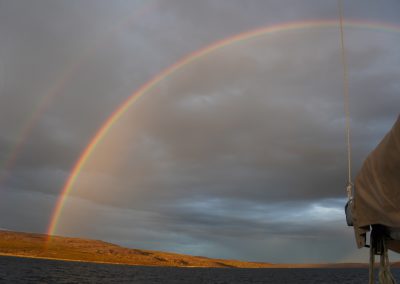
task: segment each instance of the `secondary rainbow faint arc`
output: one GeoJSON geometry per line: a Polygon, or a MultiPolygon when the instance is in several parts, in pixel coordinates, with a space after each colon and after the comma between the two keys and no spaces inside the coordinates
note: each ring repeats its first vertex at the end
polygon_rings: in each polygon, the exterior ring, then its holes
{"type": "MultiPolygon", "coordinates": [[[[163,80],[185,66],[215,51],[231,44],[255,38],[262,35],[285,31],[306,29],[307,28],[327,28],[338,27],[338,20],[314,20],[312,21],[293,22],[270,26],[263,27],[240,33],[216,42],[203,48],[189,54],[164,70],[143,85],[130,96],[113,112],[99,129],[81,154],[74,166],[70,175],[61,191],[60,195],[56,203],[48,228],[47,233],[49,236],[54,235],[57,228],[57,224],[65,202],[87,160],[110,129],[125,113],[136,101],[163,80]]],[[[400,27],[392,24],[354,20],[345,20],[345,27],[369,29],[381,31],[400,32],[400,27]]]]}
{"type": "Polygon", "coordinates": [[[23,124],[17,136],[16,142],[8,153],[3,161],[0,161],[0,187],[7,178],[15,164],[18,157],[30,135],[44,113],[52,103],[56,96],[62,92],[68,82],[72,78],[82,65],[96,50],[101,43],[108,41],[111,36],[127,25],[133,20],[140,17],[146,13],[152,8],[153,9],[155,2],[147,2],[138,9],[129,17],[120,21],[105,34],[105,37],[98,41],[91,47],[85,50],[73,61],[65,68],[62,74],[42,97],[24,125],[23,124]]]}

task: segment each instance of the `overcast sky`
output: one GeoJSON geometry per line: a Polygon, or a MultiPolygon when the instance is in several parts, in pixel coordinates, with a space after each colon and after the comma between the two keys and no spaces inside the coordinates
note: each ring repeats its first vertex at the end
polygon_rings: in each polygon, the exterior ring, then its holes
{"type": "MultiPolygon", "coordinates": [[[[163,80],[138,100],[112,128],[93,153],[80,174],[61,215],[56,234],[100,239],[130,247],[168,251],[213,257],[272,262],[308,262],[367,261],[367,250],[356,250],[352,229],[346,226],[344,213],[346,177],[346,157],[339,27],[315,27],[306,29],[284,30],[231,44],[212,52],[185,66],[163,80]]],[[[294,22],[338,19],[336,0],[219,0],[162,0],[122,1],[0,0],[0,228],[45,233],[57,199],[78,158],[95,133],[122,102],[149,80],[185,56],[220,40],[254,29],[294,22]]],[[[345,41],[349,65],[350,99],[354,171],[358,172],[363,160],[390,128],[399,114],[400,90],[400,1],[344,0],[344,19],[380,23],[399,27],[393,30],[345,26],[345,41]]]]}

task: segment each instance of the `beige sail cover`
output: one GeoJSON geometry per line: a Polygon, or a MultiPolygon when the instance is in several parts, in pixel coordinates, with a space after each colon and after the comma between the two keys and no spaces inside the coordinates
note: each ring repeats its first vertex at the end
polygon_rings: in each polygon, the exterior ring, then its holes
{"type": "Polygon", "coordinates": [[[390,131],[373,151],[369,154],[355,180],[355,193],[352,211],[354,227],[358,246],[361,247],[365,245],[365,234],[369,229],[369,225],[376,224],[386,225],[387,227],[400,228],[400,115],[390,131]]]}

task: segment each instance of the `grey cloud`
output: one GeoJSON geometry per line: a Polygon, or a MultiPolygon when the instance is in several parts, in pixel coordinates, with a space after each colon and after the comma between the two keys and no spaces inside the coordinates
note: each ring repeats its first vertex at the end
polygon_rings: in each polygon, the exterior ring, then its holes
{"type": "MultiPolygon", "coordinates": [[[[70,233],[74,231],[79,234],[85,234],[86,230],[96,230],[97,234],[103,236],[111,235],[109,239],[113,238],[118,243],[126,244],[133,243],[140,246],[153,249],[162,247],[179,252],[189,252],[202,255],[206,252],[208,256],[215,256],[222,251],[231,257],[237,257],[246,255],[247,259],[284,262],[285,255],[278,254],[279,250],[291,250],[292,261],[320,261],[328,248],[322,244],[327,242],[333,244],[348,235],[343,229],[342,220],[338,220],[327,215],[331,220],[322,225],[317,220],[317,216],[301,215],[310,204],[275,204],[269,208],[264,206],[259,208],[258,214],[246,214],[247,207],[255,204],[242,204],[243,208],[236,202],[231,203],[224,201],[204,200],[204,207],[198,205],[192,211],[190,202],[165,209],[161,212],[133,210],[127,211],[95,209],[97,217],[94,223],[75,218],[74,224],[69,223],[70,233]],[[280,206],[291,207],[288,211],[303,218],[302,222],[284,215],[279,209],[280,206]],[[307,254],[308,260],[302,260],[306,248],[310,248],[311,242],[317,245],[310,250],[315,252],[315,256],[307,254]],[[258,247],[264,252],[260,255],[254,254],[258,247]],[[135,237],[130,241],[125,238],[130,235],[135,237]],[[218,247],[218,251],[209,250],[211,247],[218,247]],[[122,228],[120,222],[112,222],[119,220],[124,220],[122,228]],[[159,234],[164,236],[161,244],[159,234]],[[231,209],[233,204],[237,210],[231,209]],[[111,225],[104,226],[107,222],[111,225]],[[214,203],[215,207],[209,205],[214,203]],[[299,249],[304,245],[304,249],[299,249]]],[[[343,258],[349,251],[336,250],[334,254],[343,258]]],[[[199,205],[198,200],[193,201],[199,205]]],[[[64,230],[68,226],[63,226],[64,230]]]]}
{"type": "MultiPolygon", "coordinates": [[[[342,226],[340,212],[343,203],[346,166],[341,72],[338,29],[333,28],[281,32],[240,42],[213,52],[164,79],[132,106],[97,147],[78,179],[61,218],[58,233],[86,237],[100,238],[132,246],[214,256],[285,262],[298,261],[334,261],[351,256],[347,254],[354,247],[351,233],[342,226]],[[285,248],[293,251],[291,257],[281,251],[285,248]],[[312,215],[319,210],[326,210],[325,214],[312,215]],[[338,250],[345,241],[346,250],[338,250]]],[[[48,93],[55,95],[33,125],[29,137],[24,141],[13,168],[0,170],[9,172],[8,178],[0,184],[0,226],[18,230],[44,231],[59,192],[81,152],[105,120],[134,90],[180,58],[217,40],[259,27],[286,22],[337,17],[336,3],[293,1],[172,1],[137,2],[79,1],[0,1],[0,30],[2,41],[0,52],[0,128],[0,154],[2,166],[20,137],[21,130],[48,93]]],[[[349,63],[354,166],[355,172],[363,159],[389,128],[398,114],[399,34],[346,28],[345,32],[349,63]]],[[[345,17],[396,22],[397,1],[387,1],[376,10],[374,1],[346,1],[345,17]]]]}

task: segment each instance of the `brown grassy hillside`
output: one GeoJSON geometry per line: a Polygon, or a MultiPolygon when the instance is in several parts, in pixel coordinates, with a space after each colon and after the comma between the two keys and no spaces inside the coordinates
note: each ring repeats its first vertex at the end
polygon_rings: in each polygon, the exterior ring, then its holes
{"type": "Polygon", "coordinates": [[[135,265],[168,266],[191,267],[189,266],[206,267],[245,267],[249,268],[268,267],[272,265],[267,263],[243,262],[234,260],[210,259],[205,257],[182,255],[173,253],[136,249],[130,249],[102,241],[54,236],[46,245],[47,235],[6,231],[0,231],[0,254],[31,257],[50,258],[81,261],[113,263],[135,265]]]}
{"type": "MultiPolygon", "coordinates": [[[[58,259],[76,261],[99,262],[119,264],[155,266],[197,267],[243,268],[346,268],[367,267],[367,264],[349,263],[327,264],[277,264],[253,262],[247,262],[235,260],[213,259],[200,256],[192,256],[165,252],[137,249],[130,249],[102,241],[85,239],[54,236],[47,242],[47,235],[40,234],[5,231],[0,230],[0,255],[7,255],[29,257],[58,259]]],[[[393,265],[399,267],[399,262],[393,265]]]]}

